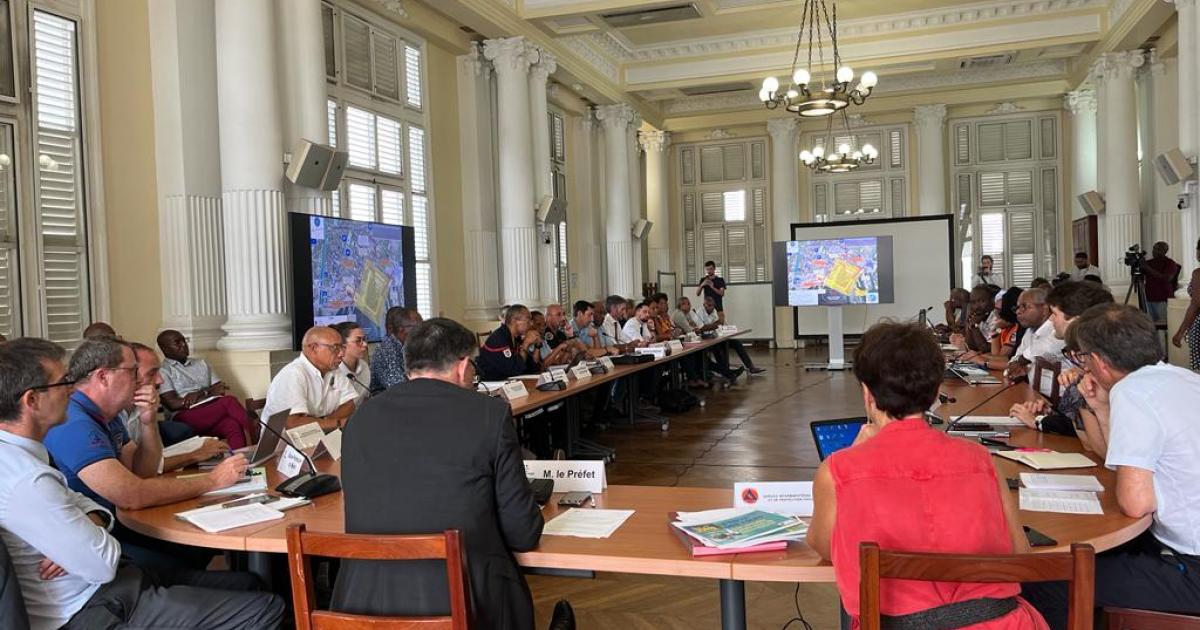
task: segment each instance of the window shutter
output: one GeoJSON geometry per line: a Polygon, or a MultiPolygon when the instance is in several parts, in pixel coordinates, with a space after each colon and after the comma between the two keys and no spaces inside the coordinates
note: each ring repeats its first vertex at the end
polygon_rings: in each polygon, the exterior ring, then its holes
{"type": "Polygon", "coordinates": [[[956,210],[961,208],[964,203],[967,207],[967,215],[959,218],[965,220],[969,225],[970,221],[970,214],[972,195],[971,178],[970,174],[962,173],[957,176],[957,184],[956,188],[957,200],[956,210]]]}
{"type": "Polygon", "coordinates": [[[1057,151],[1057,144],[1056,119],[1052,117],[1039,118],[1040,159],[1055,159],[1057,151]]]}
{"type": "Polygon", "coordinates": [[[891,130],[889,134],[889,146],[890,168],[902,168],[904,161],[904,146],[903,135],[900,130],[891,130]]]}
{"type": "Polygon", "coordinates": [[[997,269],[1003,269],[1003,262],[1005,247],[1005,214],[1001,212],[987,212],[980,215],[980,223],[981,227],[979,255],[989,255],[993,257],[997,269]]]}
{"type": "Polygon", "coordinates": [[[905,209],[905,197],[904,180],[900,178],[894,178],[889,181],[890,189],[890,201],[891,205],[890,209],[894,216],[904,213],[905,209]]]}
{"type": "Polygon", "coordinates": [[[89,319],[88,271],[84,219],[82,167],[80,160],[81,133],[78,116],[76,22],[36,9],[33,14],[32,71],[34,86],[34,117],[37,125],[36,144],[38,158],[35,181],[35,196],[38,231],[42,240],[42,258],[46,337],[55,342],[70,342],[80,339],[89,319]]]}
{"type": "Polygon", "coordinates": [[[759,142],[751,143],[751,179],[763,179],[765,176],[765,148],[764,143],[759,142]]]}
{"type": "MultiPolygon", "coordinates": [[[[327,79],[336,82],[337,68],[336,64],[337,60],[334,15],[334,10],[332,6],[323,3],[321,8],[324,40],[324,49],[325,71],[327,79]]],[[[0,16],[0,20],[4,19],[0,16]]]]}
{"type": "Polygon", "coordinates": [[[409,124],[409,170],[412,192],[417,193],[426,193],[426,173],[425,134],[424,129],[409,124]]]}
{"type": "Polygon", "coordinates": [[[342,38],[344,74],[343,80],[346,84],[370,92],[373,85],[371,74],[371,29],[368,23],[348,13],[342,12],[342,38]]]}
{"type": "Polygon", "coordinates": [[[338,104],[336,100],[330,99],[327,102],[327,123],[328,127],[329,145],[338,148],[337,116],[338,104]]]}
{"type": "Polygon", "coordinates": [[[980,190],[980,205],[984,207],[999,207],[1005,205],[1006,198],[1005,191],[1005,173],[1001,172],[982,172],[978,174],[980,190]]]}
{"type": "Polygon", "coordinates": [[[404,223],[404,195],[403,191],[385,188],[381,190],[380,213],[380,222],[395,225],[400,225],[404,223]]]}
{"type": "Polygon", "coordinates": [[[754,188],[752,192],[753,222],[759,225],[765,224],[766,214],[766,188],[754,188]]]}
{"type": "Polygon", "coordinates": [[[406,44],[404,48],[405,60],[405,84],[406,104],[414,108],[421,109],[423,105],[423,97],[421,77],[421,52],[419,48],[406,44]]]}
{"type": "MultiPolygon", "coordinates": [[[[17,336],[21,333],[19,325],[18,279],[17,272],[16,217],[17,212],[15,192],[16,180],[12,160],[14,156],[13,125],[0,123],[0,156],[7,157],[8,166],[0,166],[0,332],[10,338],[17,336]]],[[[5,11],[4,7],[0,5],[0,11],[5,11]]]]}
{"type": "Polygon", "coordinates": [[[374,170],[377,168],[376,138],[376,118],[373,113],[349,105],[346,109],[346,147],[349,154],[349,162],[351,166],[374,170]]]}
{"type": "Polygon", "coordinates": [[[419,261],[429,261],[428,199],[424,195],[412,194],[412,225],[415,237],[415,256],[419,261]]]}
{"type": "MultiPolygon", "coordinates": [[[[723,234],[724,231],[722,227],[706,227],[702,229],[702,251],[704,260],[713,260],[716,264],[718,269],[723,266],[725,257],[722,246],[723,234]]],[[[717,275],[721,275],[719,270],[717,275]]]]}
{"type": "Polygon", "coordinates": [[[16,265],[15,261],[16,249],[10,246],[0,247],[0,332],[9,338],[19,335],[20,331],[17,324],[17,284],[16,265]]]}
{"type": "Polygon", "coordinates": [[[722,193],[714,192],[702,193],[701,199],[702,205],[702,214],[701,219],[702,223],[719,223],[724,221],[724,198],[722,193]]]}
{"type": "Polygon", "coordinates": [[[746,219],[746,190],[737,190],[723,192],[723,220],[726,222],[744,222],[746,219]]]}
{"type": "Polygon", "coordinates": [[[1007,203],[1010,205],[1033,205],[1033,192],[1032,171],[1014,171],[1007,173],[1006,190],[1007,203]]]}
{"type": "Polygon", "coordinates": [[[565,159],[564,126],[563,117],[556,114],[550,114],[550,131],[552,156],[555,160],[562,161],[565,159]]]}
{"type": "Polygon", "coordinates": [[[960,124],[955,126],[955,153],[956,164],[968,164],[970,161],[970,126],[967,124],[960,124]]]}
{"type": "Polygon", "coordinates": [[[732,282],[746,282],[750,280],[749,271],[748,232],[746,226],[726,226],[726,241],[727,263],[726,267],[727,281],[732,282]]]}
{"type": "Polygon", "coordinates": [[[397,102],[401,99],[400,74],[400,44],[397,38],[378,29],[371,28],[371,44],[373,56],[372,74],[374,78],[373,86],[375,94],[397,102]]]}
{"type": "Polygon", "coordinates": [[[991,162],[1005,160],[1004,127],[1002,123],[977,124],[978,144],[978,158],[980,162],[991,162]]]}
{"type": "Polygon", "coordinates": [[[828,215],[827,198],[827,185],[823,183],[814,185],[814,216],[828,215]]]}
{"type": "Polygon", "coordinates": [[[701,183],[707,183],[718,182],[722,180],[724,176],[723,155],[721,147],[715,146],[707,146],[701,148],[700,152],[701,172],[701,183]]]}
{"type": "Polygon", "coordinates": [[[859,183],[860,204],[859,208],[869,213],[877,213],[883,210],[883,191],[882,180],[867,180],[859,183]]]}
{"type": "Polygon", "coordinates": [[[567,239],[567,225],[565,221],[557,225],[558,235],[558,255],[557,274],[559,297],[558,302],[564,304],[569,304],[569,276],[567,264],[568,260],[567,239]]]}
{"type": "Polygon", "coordinates": [[[376,116],[377,145],[378,157],[378,170],[384,173],[395,174],[401,174],[403,170],[402,127],[400,122],[381,116],[376,116]]]}
{"type": "Polygon", "coordinates": [[[426,262],[417,262],[416,270],[417,308],[424,318],[429,318],[434,316],[432,309],[432,290],[431,267],[430,263],[426,262]]]}
{"type": "Polygon", "coordinates": [[[762,226],[756,226],[754,229],[754,276],[753,281],[767,281],[766,259],[769,246],[766,239],[766,228],[762,226]]]}
{"type": "Polygon", "coordinates": [[[694,281],[697,279],[696,272],[696,261],[697,257],[696,248],[696,236],[694,230],[688,229],[684,233],[685,269],[686,277],[694,281]]]}
{"type": "Polygon", "coordinates": [[[1032,155],[1032,128],[1031,121],[1025,120],[1005,123],[1004,128],[1004,148],[1005,159],[1011,160],[1030,159],[1032,155]]]}
{"type": "Polygon", "coordinates": [[[734,144],[723,147],[723,167],[724,180],[741,180],[745,178],[746,168],[745,144],[734,144]]]}
{"type": "Polygon", "coordinates": [[[693,149],[689,148],[680,151],[681,171],[681,177],[683,184],[690,185],[695,183],[695,159],[693,149]]]}
{"type": "Polygon", "coordinates": [[[696,209],[695,204],[695,193],[685,193],[683,196],[683,212],[684,226],[686,230],[690,230],[694,227],[696,209]]]}
{"type": "Polygon", "coordinates": [[[341,197],[340,190],[336,189],[330,192],[331,198],[331,205],[332,215],[338,217],[344,216],[341,206],[340,199],[341,197]]]}
{"type": "Polygon", "coordinates": [[[348,187],[349,213],[351,219],[363,221],[376,221],[376,189],[372,185],[356,183],[351,183],[348,187]]]}
{"type": "Polygon", "coordinates": [[[1011,273],[1006,276],[1007,281],[1010,285],[1023,286],[1028,286],[1036,275],[1035,264],[1036,243],[1034,230],[1035,226],[1035,215],[1032,210],[1020,211],[1011,211],[1007,213],[1009,235],[1008,250],[1011,269],[1011,273]]]}
{"type": "Polygon", "coordinates": [[[1043,270],[1048,275],[1053,274],[1056,268],[1054,252],[1056,251],[1057,231],[1058,201],[1057,191],[1058,187],[1057,174],[1057,169],[1042,169],[1040,174],[1041,182],[1042,231],[1043,270]]]}
{"type": "Polygon", "coordinates": [[[852,213],[862,206],[860,204],[861,197],[858,182],[846,182],[834,184],[834,213],[837,215],[852,213]]]}

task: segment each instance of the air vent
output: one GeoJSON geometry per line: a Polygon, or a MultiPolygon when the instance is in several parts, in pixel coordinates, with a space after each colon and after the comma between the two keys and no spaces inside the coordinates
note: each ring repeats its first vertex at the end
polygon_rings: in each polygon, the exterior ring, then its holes
{"type": "Polygon", "coordinates": [[[1006,54],[987,55],[968,58],[959,60],[959,69],[975,69],[992,67],[1010,64],[1014,56],[1011,52],[1006,54]]]}
{"type": "Polygon", "coordinates": [[[741,82],[734,83],[707,85],[678,88],[681,92],[688,96],[699,96],[753,90],[756,86],[748,83],[741,82]]]}
{"type": "Polygon", "coordinates": [[[689,3],[634,11],[609,13],[600,15],[612,28],[621,28],[665,23],[700,18],[701,14],[695,4],[689,3]]]}

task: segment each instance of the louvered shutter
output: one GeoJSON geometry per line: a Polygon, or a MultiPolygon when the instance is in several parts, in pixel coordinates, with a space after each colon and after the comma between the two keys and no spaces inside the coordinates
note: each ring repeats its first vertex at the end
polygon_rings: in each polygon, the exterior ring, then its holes
{"type": "Polygon", "coordinates": [[[757,226],[753,229],[754,237],[754,269],[755,277],[751,280],[756,281],[765,281],[768,279],[767,274],[767,258],[769,247],[766,236],[766,228],[763,226],[757,226]]]}
{"type": "Polygon", "coordinates": [[[404,223],[404,195],[403,191],[387,188],[381,189],[380,202],[380,222],[395,225],[400,225],[404,223]]]}
{"type": "Polygon", "coordinates": [[[695,193],[685,193],[683,196],[683,216],[685,229],[689,230],[693,228],[695,220],[696,209],[695,204],[695,193]]]}
{"type": "Polygon", "coordinates": [[[889,181],[890,191],[890,210],[893,216],[904,214],[906,203],[904,180],[900,178],[894,178],[889,181]]]}
{"type": "Polygon", "coordinates": [[[746,176],[746,157],[745,145],[742,144],[726,145],[722,150],[723,164],[723,179],[727,181],[734,180],[743,180],[746,176]]]}
{"type": "Polygon", "coordinates": [[[758,225],[764,225],[766,222],[766,188],[756,188],[752,190],[752,210],[753,222],[758,225]]]}
{"type": "Polygon", "coordinates": [[[860,207],[861,196],[858,183],[856,182],[846,182],[834,184],[834,214],[839,215],[853,213],[860,207]]]}
{"type": "Polygon", "coordinates": [[[362,221],[376,221],[376,188],[372,185],[360,183],[351,183],[348,187],[349,215],[351,219],[362,221]]]}
{"type": "Polygon", "coordinates": [[[558,234],[558,256],[556,270],[557,270],[558,290],[559,294],[558,298],[558,302],[562,304],[570,304],[569,293],[569,282],[567,241],[568,235],[566,222],[564,221],[557,226],[558,234]]]}
{"type": "Polygon", "coordinates": [[[378,161],[378,170],[384,173],[400,175],[403,171],[402,126],[400,122],[381,116],[375,116],[376,125],[378,161]]]}
{"type": "Polygon", "coordinates": [[[1032,125],[1030,120],[1006,122],[1004,128],[1004,156],[1008,160],[1032,159],[1032,125]]]}
{"type": "Polygon", "coordinates": [[[1005,186],[1005,173],[1001,172],[982,172],[978,174],[980,190],[980,205],[984,207],[1000,207],[1004,206],[1006,201],[1005,186]]]}
{"type": "Polygon", "coordinates": [[[1021,286],[1029,286],[1036,275],[1035,265],[1036,261],[1035,213],[1031,210],[1021,211],[1014,211],[1010,210],[1007,214],[1008,224],[1008,248],[1010,271],[1005,277],[1010,285],[1021,286]]]}
{"type": "Polygon", "coordinates": [[[565,158],[564,125],[562,116],[551,113],[550,119],[551,158],[562,162],[565,158]]]}
{"type": "Polygon", "coordinates": [[[1005,250],[1005,214],[1001,212],[986,212],[980,214],[980,224],[981,230],[978,241],[979,245],[978,256],[991,255],[996,269],[1004,270],[1005,250]]]}
{"type": "Polygon", "coordinates": [[[373,84],[371,73],[372,62],[371,57],[371,28],[368,23],[351,14],[343,12],[341,16],[342,27],[343,69],[344,74],[343,80],[346,84],[368,92],[372,90],[373,84]]]}
{"type": "Polygon", "coordinates": [[[434,316],[432,308],[432,282],[431,265],[427,262],[418,262],[416,265],[416,278],[417,308],[424,318],[429,318],[434,316]]]}
{"type": "Polygon", "coordinates": [[[693,149],[689,148],[680,150],[681,176],[682,183],[686,185],[690,185],[695,183],[695,155],[693,149]]]}
{"type": "MultiPolygon", "coordinates": [[[[11,124],[0,123],[0,332],[10,338],[17,336],[21,333],[19,322],[19,297],[17,266],[16,217],[17,213],[15,190],[16,185],[14,162],[14,128],[11,124]]],[[[0,11],[4,11],[4,7],[0,5],[0,11]]]]}
{"type": "Polygon", "coordinates": [[[751,179],[763,179],[765,176],[765,144],[761,142],[756,142],[751,144],[751,179]]]}
{"type": "Polygon", "coordinates": [[[883,205],[883,191],[882,180],[867,180],[859,183],[859,208],[868,213],[877,213],[882,211],[883,205]]]}
{"type": "Polygon", "coordinates": [[[371,33],[373,89],[376,95],[398,102],[401,98],[400,57],[401,53],[399,40],[395,37],[378,29],[372,28],[371,33]]]}
{"type": "Polygon", "coordinates": [[[1054,117],[1039,118],[1039,139],[1040,153],[1039,157],[1042,159],[1054,159],[1057,154],[1057,123],[1054,117]]]}
{"type": "Polygon", "coordinates": [[[701,217],[702,223],[721,223],[724,219],[724,198],[722,193],[714,192],[706,192],[701,195],[702,210],[701,217]]]}
{"type": "Polygon", "coordinates": [[[712,183],[721,181],[724,177],[723,153],[721,147],[717,146],[701,147],[700,153],[701,171],[701,183],[712,183]]]}
{"type": "Polygon", "coordinates": [[[828,215],[827,189],[827,185],[823,183],[814,184],[813,191],[814,216],[824,216],[828,215]]]}
{"type": "Polygon", "coordinates": [[[338,110],[338,104],[336,100],[327,99],[327,113],[328,141],[329,145],[339,149],[338,140],[337,120],[338,110]]]}
{"type": "Polygon", "coordinates": [[[1057,267],[1054,258],[1057,241],[1058,192],[1057,169],[1042,169],[1040,173],[1041,185],[1043,271],[1048,275],[1053,274],[1057,267]]]}
{"type": "Polygon", "coordinates": [[[692,281],[698,280],[697,273],[697,244],[695,231],[691,229],[687,229],[684,234],[685,268],[686,277],[692,281]]]}
{"type": "Polygon", "coordinates": [[[1006,184],[1005,197],[1009,205],[1033,205],[1033,184],[1031,171],[1013,171],[1006,174],[1006,184]]]}
{"type": "Polygon", "coordinates": [[[970,226],[970,211],[972,207],[971,201],[973,197],[972,193],[971,180],[970,174],[962,173],[957,176],[956,194],[958,210],[965,204],[967,211],[966,215],[959,218],[970,226]]]}
{"type": "Polygon", "coordinates": [[[426,160],[425,133],[423,129],[413,125],[409,125],[409,170],[412,192],[416,193],[426,193],[426,160]]]}
{"type": "Polygon", "coordinates": [[[891,168],[902,168],[904,163],[904,145],[903,134],[898,130],[892,130],[889,134],[889,156],[891,168]]]}
{"type": "Polygon", "coordinates": [[[416,242],[415,247],[415,258],[422,261],[429,261],[429,247],[428,202],[426,197],[414,194],[412,198],[412,225],[416,242]]]}
{"type": "Polygon", "coordinates": [[[970,126],[967,124],[959,124],[955,126],[955,160],[956,164],[968,164],[970,161],[970,126]]]}
{"type": "Polygon", "coordinates": [[[423,96],[421,76],[421,50],[415,46],[406,44],[404,48],[405,62],[405,102],[409,106],[420,110],[423,105],[423,96]]]}
{"type": "Polygon", "coordinates": [[[723,220],[726,222],[742,222],[746,220],[746,190],[737,190],[723,192],[723,220]]]}
{"type": "Polygon", "coordinates": [[[32,69],[34,88],[34,112],[38,161],[35,167],[35,197],[38,232],[42,242],[43,291],[45,302],[46,338],[58,342],[72,342],[81,338],[83,329],[90,321],[86,241],[83,200],[84,196],[80,145],[82,136],[79,124],[76,22],[36,9],[33,14],[32,69]]]}
{"type": "Polygon", "coordinates": [[[1001,161],[1005,159],[1004,127],[1003,123],[987,123],[977,125],[978,145],[978,158],[980,162],[990,162],[1001,161]]]}
{"type": "Polygon", "coordinates": [[[349,154],[349,162],[351,166],[373,170],[377,169],[376,134],[376,118],[374,113],[349,105],[346,109],[346,148],[349,154]]]}
{"type": "Polygon", "coordinates": [[[725,272],[727,281],[735,283],[750,281],[748,231],[745,226],[727,226],[725,230],[726,248],[726,267],[725,272]]]}
{"type": "MultiPolygon", "coordinates": [[[[332,6],[323,3],[321,8],[322,13],[325,71],[327,80],[336,81],[337,73],[337,57],[335,31],[334,10],[332,6]]],[[[4,2],[0,0],[0,12],[2,12],[4,2]]],[[[1,15],[0,20],[4,19],[1,15]]]]}

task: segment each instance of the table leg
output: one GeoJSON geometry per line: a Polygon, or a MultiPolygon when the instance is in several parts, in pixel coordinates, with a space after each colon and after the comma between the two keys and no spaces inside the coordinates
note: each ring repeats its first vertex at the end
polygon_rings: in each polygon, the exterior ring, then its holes
{"type": "Polygon", "coordinates": [[[720,584],[721,616],[721,630],[746,630],[745,587],[744,582],[740,580],[721,579],[720,584]]]}
{"type": "Polygon", "coordinates": [[[569,396],[565,402],[565,410],[567,422],[567,433],[565,449],[566,455],[568,459],[574,459],[576,455],[576,447],[579,441],[581,430],[581,424],[579,404],[576,396],[569,396]]]}
{"type": "Polygon", "coordinates": [[[268,591],[272,590],[273,586],[272,572],[271,568],[272,554],[264,552],[248,552],[248,570],[258,576],[268,591]]]}

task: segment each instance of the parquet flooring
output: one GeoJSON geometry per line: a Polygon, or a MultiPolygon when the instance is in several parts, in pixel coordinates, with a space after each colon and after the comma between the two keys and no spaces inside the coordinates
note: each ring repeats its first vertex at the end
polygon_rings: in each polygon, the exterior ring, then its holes
{"type": "MultiPolygon", "coordinates": [[[[807,424],[812,420],[862,415],[860,387],[850,373],[805,372],[803,361],[816,359],[788,351],[752,350],[755,363],[768,369],[764,375],[741,379],[736,388],[703,392],[705,406],[671,417],[670,430],[662,433],[656,424],[612,425],[605,431],[585,434],[590,439],[618,449],[618,458],[607,469],[609,484],[672,485],[703,487],[731,487],[736,480],[811,480],[819,463],[807,424]]],[[[617,628],[624,630],[717,629],[720,625],[717,581],[603,573],[589,579],[529,575],[540,627],[545,628],[556,600],[570,599],[581,630],[617,628]]],[[[783,628],[795,615],[794,584],[746,583],[748,627],[762,630],[783,628]]],[[[833,584],[800,584],[799,599],[804,616],[816,630],[838,629],[838,599],[833,584]]],[[[788,630],[802,627],[794,622],[788,630]]]]}

